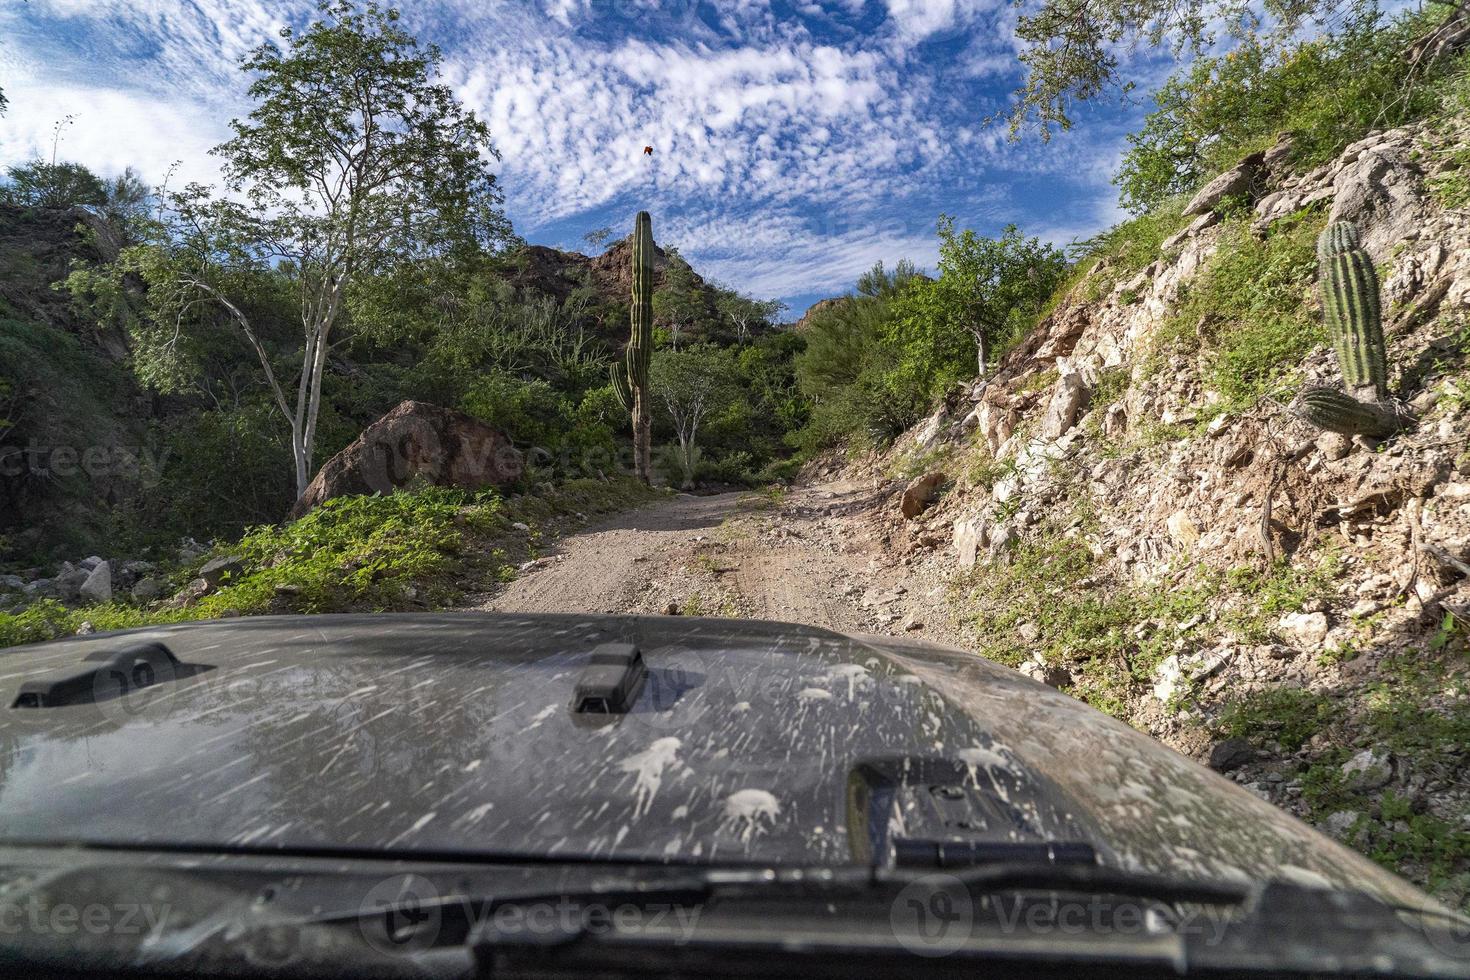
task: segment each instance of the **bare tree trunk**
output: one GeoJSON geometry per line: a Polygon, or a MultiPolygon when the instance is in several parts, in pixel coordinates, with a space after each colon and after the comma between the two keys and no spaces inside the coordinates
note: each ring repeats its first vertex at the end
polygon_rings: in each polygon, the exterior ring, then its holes
{"type": "Polygon", "coordinates": [[[694,444],[692,439],[687,439],[681,434],[679,439],[681,454],[681,467],[683,474],[683,480],[681,484],[681,489],[686,490],[692,489],[694,485],[693,475],[694,471],[694,444]]]}
{"type": "Polygon", "coordinates": [[[977,354],[978,366],[977,377],[981,378],[985,378],[987,372],[985,339],[983,333],[975,330],[972,334],[977,344],[977,354]]]}

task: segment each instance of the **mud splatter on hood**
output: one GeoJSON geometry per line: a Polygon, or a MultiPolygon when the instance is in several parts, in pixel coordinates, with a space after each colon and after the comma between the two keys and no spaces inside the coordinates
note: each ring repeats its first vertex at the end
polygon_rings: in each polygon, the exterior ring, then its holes
{"type": "Polygon", "coordinates": [[[974,656],[919,644],[849,638],[818,629],[769,623],[667,618],[425,614],[256,618],[95,635],[0,653],[0,843],[67,841],[298,849],[341,848],[444,854],[465,852],[803,864],[844,863],[876,853],[894,837],[1087,841],[1105,862],[1128,868],[1201,877],[1264,878],[1299,872],[1405,899],[1418,895],[1409,886],[1167,748],[1061,694],[974,656]],[[26,680],[145,639],[159,641],[197,672],[123,697],[54,707],[11,708],[26,680]],[[646,671],[627,714],[595,716],[574,711],[573,690],[594,648],[609,642],[637,645],[646,671]]]}

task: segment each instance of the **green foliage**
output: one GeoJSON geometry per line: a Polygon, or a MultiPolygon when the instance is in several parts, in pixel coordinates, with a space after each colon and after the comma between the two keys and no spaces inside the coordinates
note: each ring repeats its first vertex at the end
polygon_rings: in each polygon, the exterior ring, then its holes
{"type": "Polygon", "coordinates": [[[733,289],[719,286],[716,292],[715,302],[718,313],[733,326],[737,340],[744,341],[754,329],[760,326],[770,326],[776,316],[787,306],[778,300],[759,301],[744,295],[733,289]]]}
{"type": "Polygon", "coordinates": [[[884,445],[921,417],[927,400],[921,392],[899,389],[891,377],[899,359],[888,341],[894,300],[913,279],[912,266],[902,263],[891,273],[879,263],[859,280],[857,295],[845,297],[809,315],[802,335],[806,346],[795,358],[795,375],[801,393],[811,405],[807,424],[788,438],[806,455],[850,441],[863,445],[884,445]]]}
{"type": "Polygon", "coordinates": [[[68,162],[52,163],[36,160],[29,163],[9,168],[3,190],[5,198],[17,205],[32,207],[67,208],[77,206],[102,207],[108,203],[107,187],[99,177],[82,164],[68,162]]]}
{"type": "MultiPolygon", "coordinates": [[[[1428,179],[1428,185],[1441,207],[1447,210],[1464,210],[1470,207],[1470,142],[1461,137],[1450,139],[1446,148],[1442,152],[1443,170],[1428,179]]],[[[1458,85],[1467,93],[1457,99],[1461,104],[1458,112],[1463,117],[1470,109],[1470,70],[1462,70],[1458,85]]]]}
{"type": "Polygon", "coordinates": [[[939,279],[917,276],[911,263],[901,262],[890,272],[880,263],[859,278],[854,293],[809,315],[803,332],[808,344],[795,365],[801,391],[812,402],[809,424],[791,436],[792,443],[808,454],[839,444],[884,446],[918,421],[954,382],[973,378],[989,359],[1034,324],[1045,301],[1059,285],[1067,269],[1064,257],[1054,249],[1007,226],[999,239],[984,238],[969,230],[957,232],[950,218],[941,215],[939,279]]]}
{"type": "Polygon", "coordinates": [[[116,366],[82,344],[71,332],[44,323],[0,313],[0,530],[17,553],[6,557],[38,557],[37,553],[57,546],[77,550],[93,547],[107,534],[110,515],[91,506],[102,494],[135,489],[152,476],[152,451],[141,425],[130,424],[125,412],[126,378],[116,366]],[[26,515],[43,518],[44,527],[20,523],[26,515]]]}
{"type": "Polygon", "coordinates": [[[498,206],[503,197],[489,163],[498,158],[486,125],[460,103],[449,86],[433,81],[442,57],[435,46],[423,46],[399,25],[399,14],[370,0],[360,8],[349,0],[321,0],[320,18],[301,31],[286,26],[280,33],[284,44],[264,43],[241,60],[242,69],[254,76],[247,92],[256,105],[247,119],[233,121],[234,138],[217,148],[232,186],[247,192],[255,205],[271,212],[270,225],[290,254],[352,272],[371,270],[387,255],[398,261],[506,240],[510,229],[498,206]],[[331,241],[337,254],[319,253],[311,242],[331,241]]]}
{"type": "Polygon", "coordinates": [[[615,455],[614,426],[619,420],[617,413],[610,411],[609,398],[616,399],[609,388],[589,390],[580,400],[539,379],[526,380],[501,372],[487,372],[470,386],[459,407],[505,433],[522,450],[529,465],[548,471],[548,475],[571,476],[611,472],[615,455]]]}
{"type": "Polygon", "coordinates": [[[1061,282],[1068,264],[1060,252],[1035,238],[1025,239],[1014,225],[1007,226],[998,239],[985,238],[968,229],[957,233],[951,217],[941,214],[938,225],[940,255],[937,280],[914,279],[897,295],[889,340],[900,353],[901,372],[923,387],[923,393],[933,400],[953,383],[987,373],[987,362],[1032,325],[1043,304],[1061,282]]]}
{"type": "MultiPolygon", "coordinates": [[[[546,529],[569,513],[592,515],[612,512],[648,499],[649,491],[634,480],[600,481],[570,480],[557,490],[508,502],[492,491],[477,493],[431,486],[384,495],[334,497],[301,519],[281,526],[259,526],[216,553],[241,556],[246,567],[238,579],[226,581],[218,590],[186,608],[150,610],[119,602],[72,610],[52,601],[37,603],[16,614],[0,613],[0,648],[74,634],[85,620],[100,630],[268,612],[310,613],[426,609],[450,602],[468,590],[514,576],[514,550],[524,551],[524,538],[510,527],[516,520],[546,529]]],[[[189,581],[196,568],[183,568],[173,578],[176,585],[189,581]]]]}
{"type": "Polygon", "coordinates": [[[698,441],[702,425],[708,420],[718,419],[735,404],[738,390],[734,383],[739,368],[731,351],[708,344],[695,344],[681,351],[660,351],[654,356],[650,370],[650,390],[654,399],[663,410],[678,443],[682,483],[685,488],[693,487],[696,464],[699,458],[698,441]]]}
{"type": "Polygon", "coordinates": [[[1109,593],[1076,589],[1076,582],[1088,576],[1097,560],[1079,538],[1046,533],[1014,548],[1007,560],[979,567],[961,600],[982,655],[1012,666],[1038,654],[1046,663],[1072,667],[1076,683],[1072,693],[1107,713],[1126,718],[1127,697],[1136,686],[1150,681],[1162,660],[1177,649],[1186,632],[1179,625],[1204,614],[1211,591],[1202,584],[1167,589],[1121,588],[1109,593]],[[1022,626],[1035,632],[1022,636],[1022,626]]]}
{"type": "MultiPolygon", "coordinates": [[[[1102,298],[1119,282],[1130,277],[1161,257],[1163,242],[1187,223],[1182,214],[1185,198],[1170,198],[1150,212],[1134,216],[1088,239],[1074,242],[1069,249],[1074,271],[1058,293],[1079,287],[1083,299],[1094,301],[1102,298]]],[[[1044,306],[1043,315],[1051,311],[1044,306]]]]}
{"type": "Polygon", "coordinates": [[[1254,693],[1230,702],[1223,710],[1218,721],[1219,729],[1227,736],[1258,740],[1268,737],[1278,742],[1289,751],[1296,751],[1317,734],[1340,720],[1343,715],[1343,706],[1339,700],[1323,694],[1295,688],[1277,687],[1254,693]]]}
{"type": "Polygon", "coordinates": [[[277,521],[296,499],[290,475],[290,447],[272,407],[260,400],[234,408],[195,412],[167,418],[156,426],[162,447],[162,471],[157,485],[126,513],[131,527],[127,537],[141,546],[173,544],[182,533],[204,540],[213,537],[236,537],[247,527],[277,521]]]}
{"type": "Polygon", "coordinates": [[[1222,411],[1245,409],[1261,396],[1284,388],[1311,349],[1326,338],[1322,327],[1310,313],[1309,294],[1316,265],[1314,239],[1321,220],[1308,211],[1282,220],[1263,241],[1252,236],[1245,220],[1231,221],[1222,232],[1219,246],[1208,266],[1189,283],[1179,304],[1161,331],[1151,356],[1151,374],[1163,368],[1162,356],[1171,349],[1188,351],[1203,346],[1210,381],[1223,398],[1222,411]]]}
{"type": "MultiPolygon", "coordinates": [[[[1442,10],[1408,14],[1390,23],[1372,6],[1354,8],[1338,30],[1294,45],[1278,35],[1250,34],[1226,54],[1199,58],[1161,87],[1154,97],[1156,107],[1139,131],[1129,136],[1130,148],[1115,178],[1124,206],[1135,214],[1152,210],[1172,195],[1187,194],[1252,151],[1268,147],[1280,133],[1291,133],[1293,162],[1304,170],[1326,161],[1371,130],[1397,126],[1424,113],[1435,104],[1435,92],[1421,77],[1409,82],[1414,70],[1402,53],[1411,40],[1444,14],[1442,10]]],[[[1430,65],[1432,78],[1447,74],[1447,65],[1430,65]]]]}
{"type": "MultiPolygon", "coordinates": [[[[652,293],[650,301],[652,312],[658,323],[669,330],[673,345],[676,349],[684,335],[697,327],[702,335],[708,337],[711,312],[704,293],[698,286],[693,269],[674,247],[665,249],[664,285],[652,293]]],[[[650,233],[648,253],[651,262],[652,240],[650,233]]]]}

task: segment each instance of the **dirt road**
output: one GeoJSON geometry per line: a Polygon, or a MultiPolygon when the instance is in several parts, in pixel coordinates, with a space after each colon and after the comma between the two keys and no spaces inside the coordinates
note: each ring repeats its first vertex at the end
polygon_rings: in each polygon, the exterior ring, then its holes
{"type": "Polygon", "coordinates": [[[905,574],[886,554],[882,543],[861,532],[863,516],[882,504],[880,494],[869,485],[834,483],[799,489],[779,499],[749,492],[700,497],[682,495],[617,516],[559,541],[504,589],[475,603],[474,608],[498,611],[620,613],[734,616],[816,625],[846,632],[920,632],[929,638],[954,641],[944,608],[942,587],[918,596],[900,584],[905,574]]]}

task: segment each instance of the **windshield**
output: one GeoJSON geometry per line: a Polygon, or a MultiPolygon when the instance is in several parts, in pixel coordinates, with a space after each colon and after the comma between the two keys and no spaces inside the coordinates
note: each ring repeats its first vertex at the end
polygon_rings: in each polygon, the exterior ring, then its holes
{"type": "MultiPolygon", "coordinates": [[[[0,8],[0,845],[28,883],[82,873],[72,859],[160,862],[170,889],[187,862],[374,862],[674,873],[834,874],[863,901],[927,872],[978,874],[959,890],[1134,887],[1177,914],[1181,895],[1219,895],[1244,922],[1275,902],[1341,923],[1354,896],[1439,917],[1470,911],[1470,631],[1470,10],[1464,3],[875,0],[535,0],[480,5],[452,0],[13,0],[0,8]]],[[[5,959],[5,865],[0,859],[0,963],[5,959]]]]}

